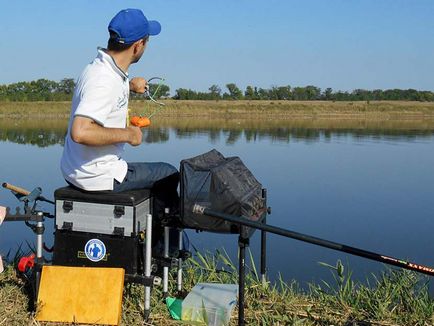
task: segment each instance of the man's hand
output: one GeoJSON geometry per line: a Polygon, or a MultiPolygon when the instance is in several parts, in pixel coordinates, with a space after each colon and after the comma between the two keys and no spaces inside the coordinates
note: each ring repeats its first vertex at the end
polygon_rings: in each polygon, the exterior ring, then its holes
{"type": "Polygon", "coordinates": [[[143,136],[142,132],[140,128],[135,126],[128,126],[127,129],[128,130],[130,134],[130,138],[128,142],[129,144],[133,146],[137,146],[141,144],[142,142],[142,136],[143,136]]]}
{"type": "Polygon", "coordinates": [[[149,89],[149,86],[147,82],[144,78],[138,77],[134,77],[136,78],[132,78],[129,83],[130,87],[130,91],[134,91],[133,92],[142,94],[146,92],[145,91],[149,89]]]}

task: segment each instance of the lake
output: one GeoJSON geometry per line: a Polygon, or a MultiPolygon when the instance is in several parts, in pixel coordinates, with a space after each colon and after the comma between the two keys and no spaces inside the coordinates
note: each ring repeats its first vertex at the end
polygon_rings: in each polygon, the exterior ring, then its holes
{"type": "MultiPolygon", "coordinates": [[[[178,167],[181,160],[203,153],[215,148],[226,156],[239,156],[268,191],[268,203],[273,210],[268,219],[269,224],[371,251],[413,261],[425,265],[434,266],[434,244],[431,233],[434,229],[434,126],[433,120],[380,121],[336,119],[260,120],[224,120],[183,118],[175,120],[157,120],[152,128],[144,130],[143,144],[138,147],[127,146],[124,158],[128,161],[166,161],[178,167]]],[[[4,119],[0,123],[0,181],[14,184],[30,190],[40,185],[45,196],[52,199],[55,189],[66,185],[58,168],[67,121],[8,121],[4,119]]],[[[335,266],[338,259],[349,265],[357,279],[363,280],[371,274],[386,269],[383,264],[274,235],[268,235],[268,266],[270,278],[275,279],[279,272],[285,280],[295,279],[304,287],[310,281],[331,280],[330,270],[317,264],[322,261],[335,266]]],[[[26,241],[34,243],[34,235],[22,222],[3,223],[0,229],[0,254],[14,253],[20,245],[27,247],[26,241]]],[[[213,250],[223,247],[236,260],[237,236],[195,232],[190,230],[188,235],[192,244],[200,250],[213,250]]],[[[0,188],[0,205],[14,207],[20,205],[9,191],[0,188]]],[[[251,241],[251,249],[255,259],[259,258],[260,233],[256,232],[251,241]]],[[[45,239],[48,245],[52,245],[52,221],[47,221],[45,239]]],[[[52,209],[48,204],[41,207],[52,209]]]]}

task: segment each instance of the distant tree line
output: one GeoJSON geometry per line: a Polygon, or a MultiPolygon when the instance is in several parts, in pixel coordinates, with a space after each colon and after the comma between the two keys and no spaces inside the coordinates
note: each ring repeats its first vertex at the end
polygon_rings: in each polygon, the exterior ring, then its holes
{"type": "MultiPolygon", "coordinates": [[[[434,102],[434,92],[430,91],[421,91],[413,89],[391,89],[383,90],[379,89],[373,90],[356,89],[350,92],[344,91],[335,91],[331,88],[322,89],[318,87],[309,85],[304,87],[276,86],[267,89],[254,86],[249,86],[243,91],[234,83],[225,84],[227,91],[223,91],[220,86],[216,85],[209,87],[208,92],[202,92],[184,88],[175,89],[175,93],[171,98],[169,86],[162,84],[150,84],[150,93],[155,99],[170,98],[177,100],[312,100],[343,101],[368,101],[391,100],[420,101],[434,102]]],[[[14,83],[6,85],[0,85],[0,101],[66,101],[71,100],[75,84],[74,80],[70,78],[66,78],[58,82],[45,79],[39,79],[35,81],[14,83]]],[[[131,93],[131,99],[137,99],[143,98],[143,95],[131,93]]]]}
{"type": "Polygon", "coordinates": [[[247,86],[244,92],[234,83],[226,84],[227,92],[222,92],[221,88],[217,85],[213,85],[209,88],[209,92],[199,92],[189,89],[180,88],[175,91],[174,99],[185,100],[282,100],[308,100],[312,101],[316,100],[339,101],[359,101],[394,100],[417,101],[434,101],[434,92],[430,91],[420,91],[413,89],[401,90],[403,89],[393,89],[383,90],[379,89],[373,90],[356,89],[351,92],[343,91],[333,91],[331,87],[321,91],[321,88],[309,85],[304,87],[278,86],[274,86],[268,89],[260,88],[253,86],[247,86]]]}
{"type": "Polygon", "coordinates": [[[45,79],[39,79],[35,81],[14,83],[6,85],[0,85],[0,101],[68,101],[72,99],[72,96],[75,85],[74,79],[66,78],[58,82],[45,79]]]}

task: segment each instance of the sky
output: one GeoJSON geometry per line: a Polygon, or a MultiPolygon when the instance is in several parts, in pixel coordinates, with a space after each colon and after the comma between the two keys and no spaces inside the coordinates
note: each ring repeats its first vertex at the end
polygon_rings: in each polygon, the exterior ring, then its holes
{"type": "Polygon", "coordinates": [[[108,35],[107,27],[110,20],[119,10],[127,8],[141,8],[149,20],[158,20],[163,27],[160,35],[152,37],[140,62],[130,67],[130,76],[152,77],[157,76],[164,77],[172,92],[179,87],[205,91],[212,85],[217,83],[223,90],[226,84],[235,83],[242,89],[249,85],[265,88],[276,86],[299,86],[314,85],[324,89],[330,86],[334,90],[409,88],[434,91],[434,0],[218,0],[156,0],[152,1],[110,0],[64,0],[60,1],[48,0],[0,0],[0,85],[43,78],[59,81],[64,78],[77,78],[87,63],[93,61],[98,46],[106,46],[108,35]]]}

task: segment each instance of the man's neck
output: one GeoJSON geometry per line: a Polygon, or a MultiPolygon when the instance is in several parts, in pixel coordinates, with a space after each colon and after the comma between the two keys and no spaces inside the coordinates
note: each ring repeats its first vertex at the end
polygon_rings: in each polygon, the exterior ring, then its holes
{"type": "Polygon", "coordinates": [[[106,49],[106,53],[110,55],[113,59],[118,67],[125,73],[127,73],[131,62],[128,56],[124,55],[126,54],[122,52],[118,52],[107,50],[106,49]]]}

